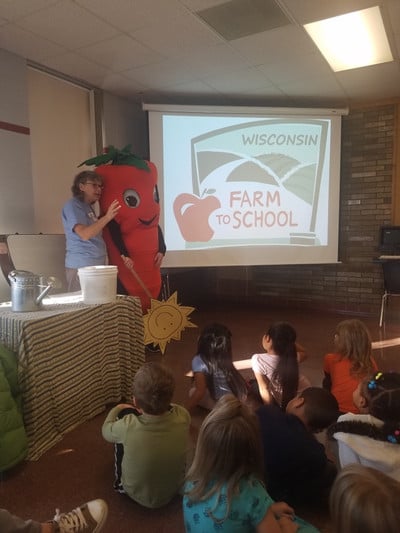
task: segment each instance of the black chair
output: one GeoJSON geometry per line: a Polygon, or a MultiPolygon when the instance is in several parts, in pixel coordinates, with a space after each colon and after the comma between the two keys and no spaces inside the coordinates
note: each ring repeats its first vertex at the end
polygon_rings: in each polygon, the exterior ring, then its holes
{"type": "Polygon", "coordinates": [[[384,293],[382,297],[379,326],[382,327],[384,320],[389,296],[400,296],[400,260],[396,259],[382,261],[383,276],[384,286],[384,293]]]}

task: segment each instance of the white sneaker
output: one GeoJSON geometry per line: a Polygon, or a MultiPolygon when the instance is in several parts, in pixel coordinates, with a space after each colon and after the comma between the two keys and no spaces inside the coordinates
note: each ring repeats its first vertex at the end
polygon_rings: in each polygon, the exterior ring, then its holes
{"type": "Polygon", "coordinates": [[[78,532],[94,533],[99,532],[102,528],[106,520],[108,512],[108,508],[106,502],[100,498],[86,503],[79,507],[67,513],[60,514],[59,509],[56,509],[56,514],[53,520],[56,524],[56,530],[60,533],[80,533],[78,532]]]}

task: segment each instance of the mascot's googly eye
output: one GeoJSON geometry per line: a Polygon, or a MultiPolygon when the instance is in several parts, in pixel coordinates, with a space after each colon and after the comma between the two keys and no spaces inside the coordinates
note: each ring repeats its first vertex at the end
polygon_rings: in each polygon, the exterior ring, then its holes
{"type": "Polygon", "coordinates": [[[126,189],[128,190],[124,191],[123,196],[124,201],[127,206],[133,208],[137,208],[140,204],[140,200],[141,202],[140,196],[136,190],[132,189],[126,189]]]}
{"type": "Polygon", "coordinates": [[[159,194],[157,185],[155,185],[153,193],[153,198],[156,203],[159,203],[159,194]]]}

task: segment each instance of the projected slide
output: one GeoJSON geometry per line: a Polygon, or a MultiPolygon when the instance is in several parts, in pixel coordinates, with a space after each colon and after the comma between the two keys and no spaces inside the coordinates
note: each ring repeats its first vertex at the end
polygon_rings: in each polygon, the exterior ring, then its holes
{"type": "Polygon", "coordinates": [[[223,116],[166,114],[161,117],[161,137],[155,144],[163,148],[154,155],[151,143],[151,158],[159,168],[164,229],[168,250],[166,261],[171,256],[172,265],[271,264],[305,262],[337,262],[337,248],[338,173],[332,175],[332,118],[223,116]]]}

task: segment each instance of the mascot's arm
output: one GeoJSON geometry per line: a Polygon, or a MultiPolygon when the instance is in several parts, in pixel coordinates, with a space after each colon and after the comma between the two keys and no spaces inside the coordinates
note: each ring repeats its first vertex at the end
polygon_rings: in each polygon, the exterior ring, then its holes
{"type": "Polygon", "coordinates": [[[109,224],[108,225],[109,232],[112,239],[112,240],[119,251],[120,255],[129,256],[127,249],[123,240],[119,224],[114,220],[111,220],[109,224]]]}
{"type": "Polygon", "coordinates": [[[158,250],[154,258],[154,264],[156,268],[161,268],[161,266],[164,256],[166,252],[166,246],[161,228],[158,225],[158,250]]]}
{"type": "MultiPolygon", "coordinates": [[[[121,255],[129,256],[129,254],[121,234],[120,227],[118,223],[114,220],[111,220],[108,225],[109,231],[112,239],[115,245],[119,251],[121,255]]],[[[165,255],[166,251],[166,246],[164,238],[163,233],[160,226],[158,226],[158,252],[165,255]]]]}
{"type": "Polygon", "coordinates": [[[158,248],[158,252],[162,253],[164,256],[166,252],[166,246],[164,238],[163,233],[160,226],[158,226],[158,244],[159,242],[158,248]]]}
{"type": "Polygon", "coordinates": [[[133,268],[134,264],[132,260],[129,256],[128,252],[121,233],[119,224],[114,220],[112,220],[108,227],[109,233],[114,244],[122,258],[124,265],[130,270],[133,268]]]}

